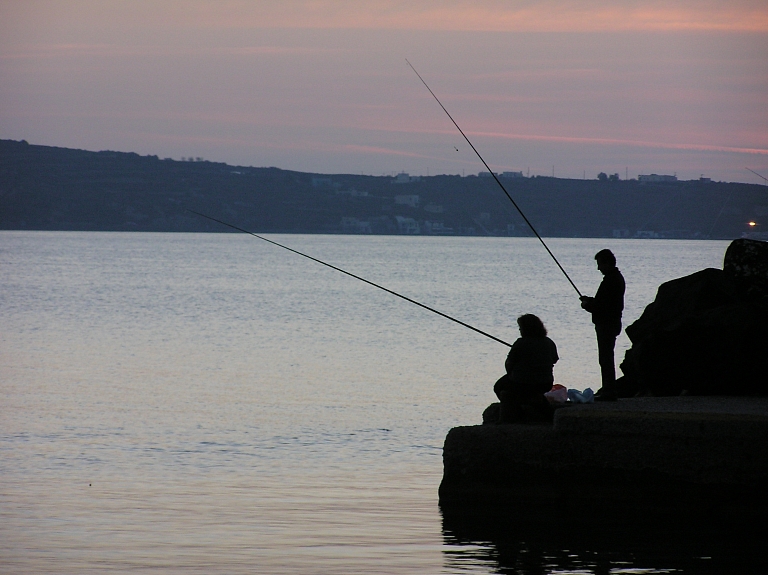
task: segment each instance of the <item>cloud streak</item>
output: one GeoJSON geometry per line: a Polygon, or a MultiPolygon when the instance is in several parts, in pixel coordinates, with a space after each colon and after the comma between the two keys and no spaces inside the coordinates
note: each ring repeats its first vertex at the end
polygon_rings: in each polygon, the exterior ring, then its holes
{"type": "Polygon", "coordinates": [[[327,29],[332,28],[359,29],[454,31],[535,32],[658,31],[695,30],[768,32],[768,8],[764,0],[404,0],[219,0],[165,0],[161,2],[110,2],[106,0],[71,0],[53,3],[39,0],[26,0],[22,2],[6,2],[0,11],[7,20],[47,21],[50,26],[74,13],[115,15],[113,26],[122,30],[131,28],[137,31],[152,29],[199,31],[205,30],[282,28],[327,29]]]}
{"type": "Polygon", "coordinates": [[[497,133],[491,132],[475,132],[471,135],[500,139],[540,141],[546,141],[563,143],[616,145],[660,149],[735,153],[742,154],[768,155],[768,149],[717,145],[677,143],[669,143],[622,139],[554,136],[497,133]]]}
{"type": "MultiPolygon", "coordinates": [[[[485,138],[500,140],[533,141],[572,144],[583,144],[613,146],[623,146],[663,150],[695,151],[759,155],[768,155],[768,148],[742,147],[713,144],[665,142],[612,138],[563,136],[555,135],[526,134],[465,130],[464,131],[470,139],[485,138]]],[[[415,135],[422,134],[426,135],[455,136],[459,135],[457,131],[448,129],[433,130],[414,128],[410,129],[378,127],[369,127],[368,130],[389,133],[395,133],[415,135]]],[[[379,148],[363,146],[359,150],[369,149],[374,150],[379,148]]]]}
{"type": "MultiPolygon", "coordinates": [[[[482,31],[509,32],[581,32],[639,30],[679,30],[768,31],[768,10],[764,2],[755,0],[643,0],[547,0],[525,1],[492,0],[480,3],[466,0],[450,0],[439,2],[424,0],[403,1],[397,0],[263,0],[257,3],[238,0],[228,0],[217,3],[215,8],[205,2],[186,1],[182,3],[187,13],[187,25],[201,24],[223,27],[343,28],[364,29],[482,31]]],[[[170,2],[165,5],[182,7],[179,3],[170,2]]]]}
{"type": "Polygon", "coordinates": [[[238,57],[271,56],[332,54],[339,51],[328,48],[269,45],[235,46],[183,46],[145,45],[121,45],[101,43],[91,44],[43,44],[17,45],[6,51],[0,53],[0,60],[10,60],[64,58],[73,58],[86,56],[103,58],[122,57],[193,56],[221,56],[238,57]]]}

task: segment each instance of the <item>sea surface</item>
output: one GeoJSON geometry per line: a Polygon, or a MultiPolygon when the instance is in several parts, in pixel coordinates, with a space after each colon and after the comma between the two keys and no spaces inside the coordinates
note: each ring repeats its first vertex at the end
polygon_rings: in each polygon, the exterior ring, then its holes
{"type": "MultiPolygon", "coordinates": [[[[547,543],[531,542],[525,532],[478,540],[456,536],[445,524],[438,503],[443,438],[453,426],[480,423],[483,409],[495,400],[492,385],[503,372],[506,346],[357,280],[246,234],[0,232],[0,572],[13,574],[192,573],[230,574],[485,573],[710,573],[714,562],[729,559],[678,548],[634,548],[631,536],[615,547],[597,542],[572,549],[568,535],[553,528],[547,543]]],[[[579,308],[578,294],[535,238],[268,235],[272,239],[382,285],[509,342],[517,338],[515,318],[524,312],[540,315],[561,353],[555,380],[572,389],[599,388],[596,342],[589,315],[579,308]]],[[[592,256],[605,246],[613,250],[627,281],[625,325],[637,319],[661,283],[707,267],[721,267],[727,241],[548,239],[548,244],[581,292],[593,295],[601,279],[592,256]]],[[[617,365],[630,344],[624,334],[618,341],[617,365]]]]}

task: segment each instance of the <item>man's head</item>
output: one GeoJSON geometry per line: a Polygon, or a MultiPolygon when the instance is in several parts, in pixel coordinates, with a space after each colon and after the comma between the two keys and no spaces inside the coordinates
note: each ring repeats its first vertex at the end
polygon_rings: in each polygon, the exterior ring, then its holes
{"type": "Polygon", "coordinates": [[[604,274],[616,267],[616,259],[613,253],[608,249],[603,249],[594,256],[597,263],[598,269],[604,274]]]}

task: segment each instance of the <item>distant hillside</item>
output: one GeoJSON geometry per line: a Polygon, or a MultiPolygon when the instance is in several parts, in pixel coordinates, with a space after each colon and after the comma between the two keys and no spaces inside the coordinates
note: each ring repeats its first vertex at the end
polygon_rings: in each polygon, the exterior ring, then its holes
{"type": "MultiPolygon", "coordinates": [[[[531,235],[521,217],[491,177],[436,176],[419,178],[376,176],[311,174],[270,168],[241,167],[205,161],[187,162],[120,152],[95,152],[33,145],[23,142],[0,140],[0,229],[150,231],[229,231],[221,226],[187,212],[191,208],[255,232],[480,235],[531,235]]],[[[541,235],[571,237],[614,237],[735,238],[751,230],[749,220],[768,225],[768,186],[700,181],[640,182],[636,180],[576,180],[540,177],[505,177],[501,181],[541,235]]]]}

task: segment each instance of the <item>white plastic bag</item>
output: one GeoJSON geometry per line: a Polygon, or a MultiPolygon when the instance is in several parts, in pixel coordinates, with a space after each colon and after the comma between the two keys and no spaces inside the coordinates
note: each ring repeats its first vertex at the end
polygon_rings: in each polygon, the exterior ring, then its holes
{"type": "Polygon", "coordinates": [[[563,386],[559,384],[555,384],[548,392],[544,393],[545,398],[546,397],[550,404],[560,404],[565,403],[568,399],[568,390],[563,386]]]}

